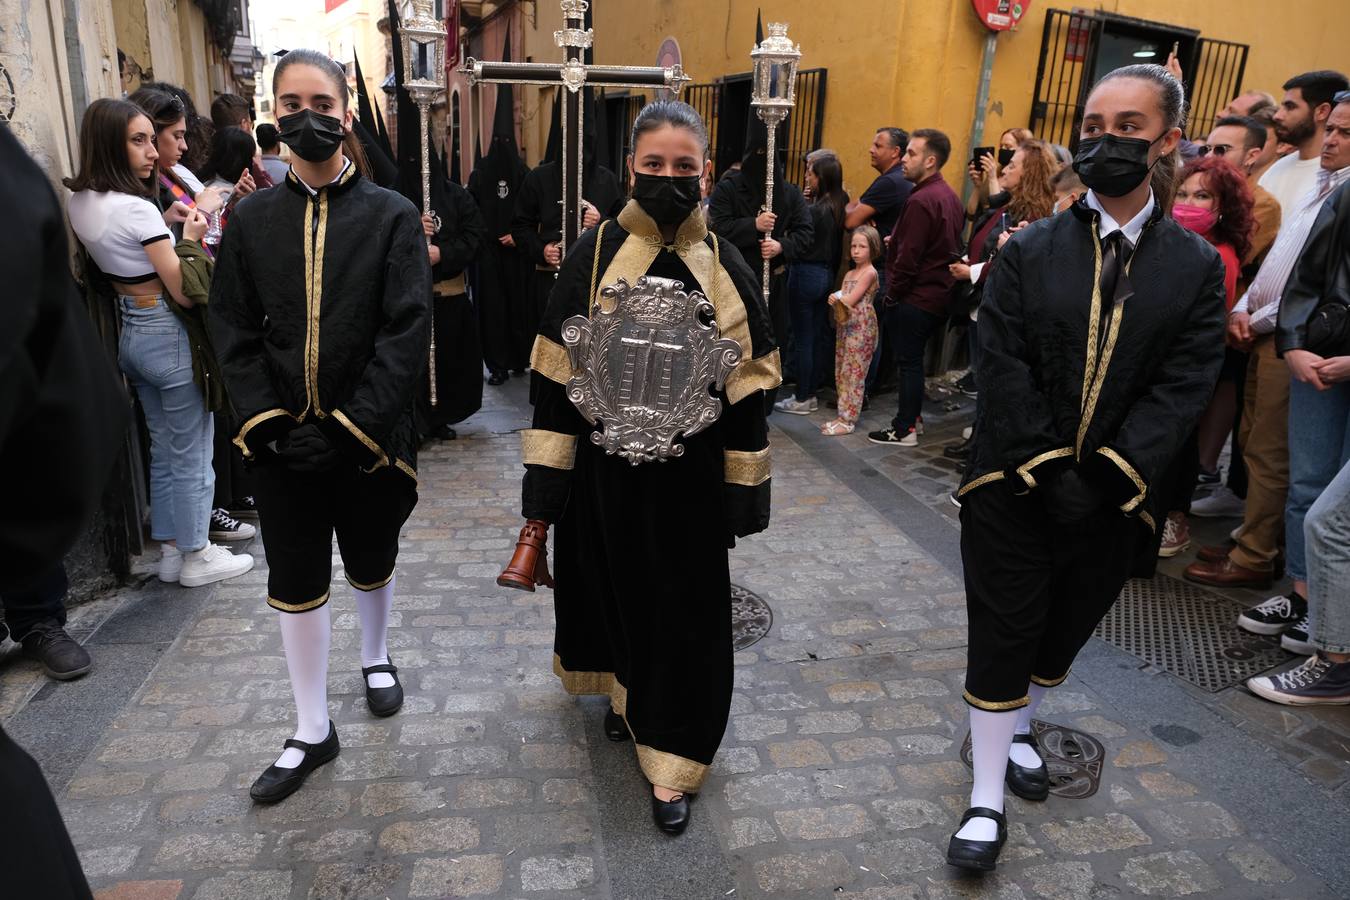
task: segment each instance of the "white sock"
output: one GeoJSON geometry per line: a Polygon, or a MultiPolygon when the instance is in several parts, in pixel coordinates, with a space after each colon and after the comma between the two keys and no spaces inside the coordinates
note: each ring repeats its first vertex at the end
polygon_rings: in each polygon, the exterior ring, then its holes
{"type": "MultiPolygon", "coordinates": [[[[329,734],[329,721],[326,684],[331,633],[330,606],[325,604],[316,609],[300,613],[279,612],[280,627],[297,713],[296,739],[312,744],[323,741],[329,734]]],[[[284,768],[296,768],[304,758],[303,750],[286,748],[274,765],[284,768]]]]}
{"type": "MultiPolygon", "coordinates": [[[[391,577],[388,583],[369,592],[353,588],[361,624],[361,664],[363,668],[388,663],[387,636],[388,626],[395,588],[395,578],[391,577]]],[[[389,673],[374,673],[365,678],[370,688],[385,688],[394,686],[395,678],[389,673]]]]}
{"type": "MultiPolygon", "coordinates": [[[[1031,730],[1031,723],[1040,704],[1051,689],[1031,681],[1028,686],[1029,704],[1018,711],[1018,719],[1015,734],[1029,734],[1031,730]]],[[[1044,761],[1030,744],[1013,743],[1010,747],[1009,758],[1018,765],[1028,768],[1038,768],[1044,761]]]]}
{"type": "MultiPolygon", "coordinates": [[[[974,783],[970,801],[970,807],[984,807],[1002,812],[1004,808],[1004,787],[1009,749],[1018,719],[1017,711],[993,712],[970,708],[970,718],[973,752],[974,783]]],[[[977,817],[970,820],[956,835],[960,838],[983,841],[997,840],[998,826],[993,820],[977,817]]]]}

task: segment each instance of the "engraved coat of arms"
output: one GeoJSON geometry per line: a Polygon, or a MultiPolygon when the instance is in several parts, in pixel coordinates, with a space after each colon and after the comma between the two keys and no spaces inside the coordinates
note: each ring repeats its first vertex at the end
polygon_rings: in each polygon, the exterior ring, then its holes
{"type": "Polygon", "coordinates": [[[589,422],[601,427],[590,435],[593,443],[635,465],[682,456],[685,447],[676,440],[708,428],[720,417],[722,404],[710,389],[720,390],[743,355],[738,342],[720,337],[712,303],[699,291],[686,292],[682,281],[645,275],[631,286],[623,279],[603,289],[590,317],[575,315],[564,322],[561,334],[574,373],[567,386],[567,396],[589,422]]]}

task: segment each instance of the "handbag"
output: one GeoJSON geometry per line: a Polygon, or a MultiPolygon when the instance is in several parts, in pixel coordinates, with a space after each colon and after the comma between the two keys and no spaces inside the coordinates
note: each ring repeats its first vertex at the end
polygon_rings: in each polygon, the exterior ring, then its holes
{"type": "Polygon", "coordinates": [[[832,305],[834,320],[836,327],[841,328],[847,325],[850,315],[850,310],[841,300],[832,305]]]}
{"type": "Polygon", "coordinates": [[[1350,355],[1350,305],[1340,301],[1328,301],[1317,307],[1307,321],[1304,345],[1306,349],[1324,358],[1346,355],[1350,355]]]}

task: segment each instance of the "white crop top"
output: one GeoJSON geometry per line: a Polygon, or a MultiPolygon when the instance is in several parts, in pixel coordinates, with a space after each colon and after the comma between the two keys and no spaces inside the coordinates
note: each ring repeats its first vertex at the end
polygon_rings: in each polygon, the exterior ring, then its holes
{"type": "Polygon", "coordinates": [[[101,271],[114,281],[129,284],[141,283],[158,277],[145,251],[146,246],[160,240],[172,240],[172,234],[157,207],[149,199],[119,192],[99,192],[87,190],[73,193],[68,205],[68,213],[73,230],[101,271]]]}

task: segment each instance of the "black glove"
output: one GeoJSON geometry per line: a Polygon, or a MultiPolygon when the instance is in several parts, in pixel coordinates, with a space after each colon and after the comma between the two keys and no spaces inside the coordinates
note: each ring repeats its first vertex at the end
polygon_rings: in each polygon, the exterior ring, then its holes
{"type": "Polygon", "coordinates": [[[322,472],[333,468],[339,460],[340,454],[315,423],[306,423],[295,428],[276,442],[277,453],[290,470],[297,472],[322,472]]]}
{"type": "Polygon", "coordinates": [[[1048,515],[1057,523],[1066,525],[1082,522],[1098,511],[1104,503],[1104,494],[1074,469],[1066,469],[1045,486],[1045,505],[1048,515]]]}

